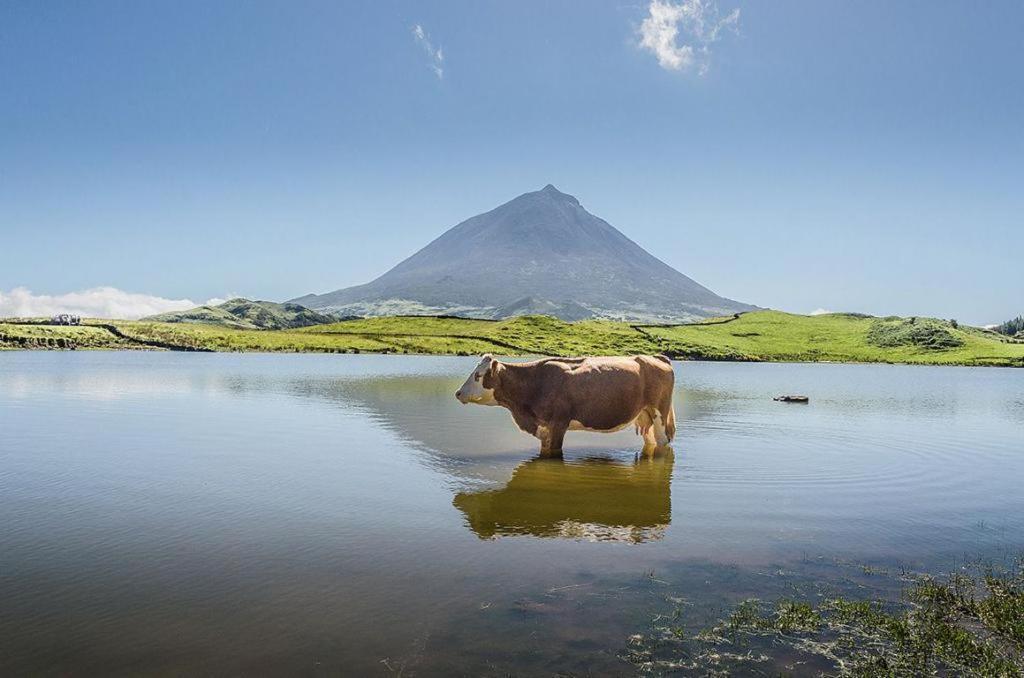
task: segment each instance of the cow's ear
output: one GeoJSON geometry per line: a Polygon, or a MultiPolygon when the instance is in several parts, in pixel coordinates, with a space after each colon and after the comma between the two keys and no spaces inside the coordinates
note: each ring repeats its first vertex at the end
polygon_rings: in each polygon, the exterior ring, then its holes
{"type": "Polygon", "coordinates": [[[495,380],[496,379],[499,367],[499,362],[495,360],[492,360],[482,380],[482,384],[484,388],[494,388],[496,383],[495,380]]]}

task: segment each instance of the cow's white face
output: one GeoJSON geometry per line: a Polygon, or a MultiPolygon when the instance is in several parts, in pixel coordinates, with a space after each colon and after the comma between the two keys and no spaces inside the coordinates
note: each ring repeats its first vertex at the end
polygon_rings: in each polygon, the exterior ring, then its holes
{"type": "Polygon", "coordinates": [[[484,405],[497,405],[493,389],[484,388],[483,383],[484,377],[492,368],[493,358],[489,355],[485,355],[481,361],[456,393],[456,398],[463,404],[470,403],[484,405]]]}

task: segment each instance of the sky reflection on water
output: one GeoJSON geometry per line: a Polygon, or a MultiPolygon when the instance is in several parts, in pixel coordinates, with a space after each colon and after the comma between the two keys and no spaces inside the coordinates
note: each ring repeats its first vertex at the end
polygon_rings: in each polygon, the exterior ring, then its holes
{"type": "Polygon", "coordinates": [[[1018,370],[824,365],[677,364],[679,433],[672,452],[647,459],[631,429],[610,435],[570,432],[564,461],[536,459],[536,441],[517,430],[504,410],[459,405],[452,394],[476,359],[380,356],[214,355],[83,353],[0,353],[0,586],[4,673],[33,673],[45,667],[84,673],[297,671],[313,666],[381,674],[383,658],[416,657],[422,670],[475,672],[488,661],[509,670],[620,670],[612,655],[586,660],[591,645],[620,644],[643,619],[651,599],[624,594],[647,572],[660,572],[698,606],[757,592],[756,571],[820,558],[944,568],[966,555],[1010,549],[1024,543],[1020,377],[1018,370]],[[812,404],[800,408],[771,401],[780,392],[807,392],[812,404]],[[613,613],[595,606],[598,591],[618,591],[613,613]],[[524,642],[534,642],[534,659],[514,659],[524,642]],[[552,607],[549,590],[578,592],[552,607]]]}

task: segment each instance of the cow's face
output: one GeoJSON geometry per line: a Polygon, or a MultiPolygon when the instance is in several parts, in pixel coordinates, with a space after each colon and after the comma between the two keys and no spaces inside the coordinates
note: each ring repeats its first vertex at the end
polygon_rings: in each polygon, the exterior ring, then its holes
{"type": "Polygon", "coordinates": [[[456,398],[463,404],[470,403],[484,405],[497,405],[493,387],[493,375],[497,370],[500,364],[489,355],[485,355],[481,361],[456,393],[456,398]],[[490,389],[484,386],[485,378],[486,379],[490,389]]]}

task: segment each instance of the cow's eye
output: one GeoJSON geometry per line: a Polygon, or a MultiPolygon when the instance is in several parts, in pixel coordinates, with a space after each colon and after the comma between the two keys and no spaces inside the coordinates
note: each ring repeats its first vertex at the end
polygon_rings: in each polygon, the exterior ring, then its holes
{"type": "Polygon", "coordinates": [[[481,380],[481,375],[479,374],[474,374],[474,380],[478,382],[481,380]]]}

